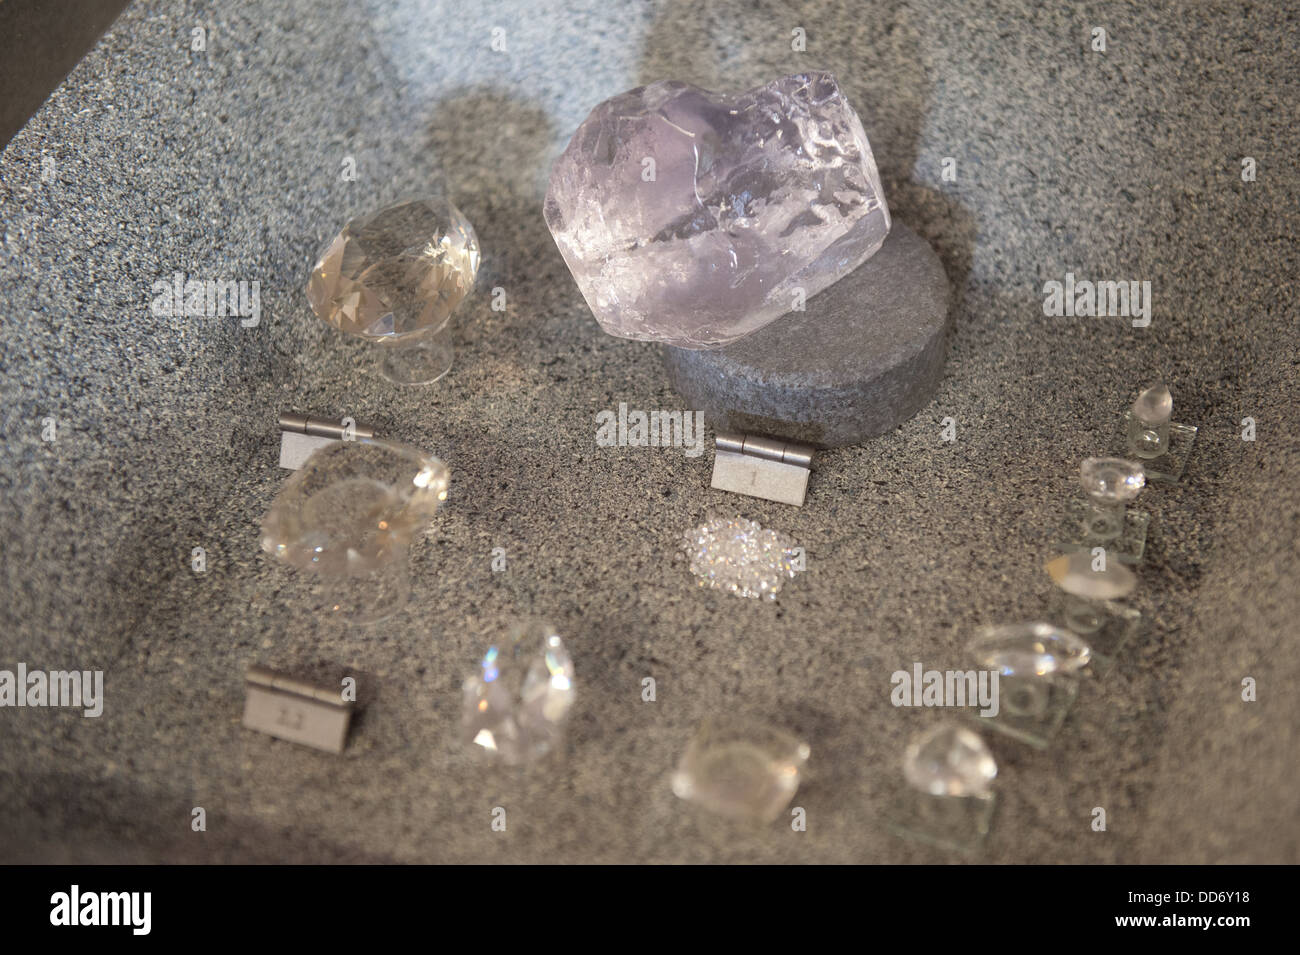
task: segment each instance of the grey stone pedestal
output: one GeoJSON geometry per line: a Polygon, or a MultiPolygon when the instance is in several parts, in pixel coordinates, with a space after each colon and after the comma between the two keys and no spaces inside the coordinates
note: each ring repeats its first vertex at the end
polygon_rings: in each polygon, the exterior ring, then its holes
{"type": "Polygon", "coordinates": [[[791,313],[740,341],[720,349],[695,351],[665,346],[662,353],[673,386],[715,429],[766,435],[824,447],[851,445],[887,431],[916,413],[933,395],[942,373],[950,287],[941,262],[926,241],[896,220],[881,250],[860,267],[808,301],[805,311],[791,313]]]}

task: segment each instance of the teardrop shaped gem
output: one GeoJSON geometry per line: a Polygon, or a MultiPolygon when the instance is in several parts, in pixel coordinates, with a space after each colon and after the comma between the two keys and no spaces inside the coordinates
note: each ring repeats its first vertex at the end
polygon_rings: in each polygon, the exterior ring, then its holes
{"type": "Polygon", "coordinates": [[[1136,588],[1137,578],[1133,572],[1116,560],[1106,559],[1099,569],[1094,569],[1097,560],[1090,551],[1080,550],[1069,554],[1062,555],[1046,563],[1044,569],[1055,584],[1064,591],[1083,598],[1100,600],[1119,599],[1129,595],[1136,588]]]}
{"type": "Polygon", "coordinates": [[[1146,425],[1157,425],[1166,423],[1171,420],[1173,408],[1172,396],[1167,386],[1161,382],[1150,386],[1140,393],[1131,408],[1133,415],[1146,425]]]}

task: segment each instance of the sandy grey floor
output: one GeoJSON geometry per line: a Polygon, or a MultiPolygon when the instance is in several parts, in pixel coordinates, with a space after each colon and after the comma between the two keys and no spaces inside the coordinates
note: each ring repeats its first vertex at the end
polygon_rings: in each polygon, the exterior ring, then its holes
{"type": "Polygon", "coordinates": [[[1300,859],[1297,677],[1300,406],[1296,405],[1300,15],[1286,4],[1103,3],[1044,11],[1033,3],[494,3],[149,3],[134,4],[0,157],[0,522],[0,667],[104,668],[109,694],[102,719],[32,709],[0,711],[0,857],[10,860],[723,861],[852,862],[947,861],[884,832],[887,793],[904,741],[943,714],[891,707],[889,674],[914,662],[955,667],[975,625],[1036,615],[1052,594],[1040,567],[1079,458],[1110,449],[1117,412],[1144,380],[1163,375],[1201,437],[1184,484],[1145,496],[1157,520],[1137,599],[1150,632],[1104,680],[1087,680],[1057,746],[1044,753],[996,739],[1001,806],[983,858],[999,862],[1294,862],[1300,859]],[[890,435],[824,456],[802,511],[709,491],[710,455],[596,447],[595,414],[605,408],[678,408],[653,347],[607,338],[590,317],[543,225],[539,203],[549,162],[595,102],[640,82],[673,76],[712,86],[746,86],[810,66],[833,68],[864,119],[895,214],[938,248],[957,293],[947,374],[933,403],[890,435]],[[353,416],[442,455],[454,471],[451,501],[413,557],[417,583],[411,607],[375,633],[345,632],[292,613],[294,581],[257,552],[257,524],[280,484],[274,419],[288,409],[353,416]],[[504,314],[479,294],[458,317],[458,367],[435,389],[397,391],[372,375],[372,358],[312,317],[300,289],[316,248],[352,213],[430,188],[448,188],[479,229],[489,278],[510,293],[504,314]],[[582,683],[566,759],[528,774],[491,768],[456,742],[460,682],[482,647],[521,613],[546,614],[568,633],[582,683]],[[699,720],[718,712],[752,713],[803,734],[813,747],[805,832],[738,829],[692,812],[669,792],[666,776],[699,720]],[[712,507],[769,522],[808,548],[810,570],[769,606],[697,590],[675,552],[676,537],[712,507]],[[360,674],[364,709],[341,759],[241,730],[242,672],[250,664],[360,674]],[[261,281],[262,323],[151,315],[151,283],[174,273],[261,281]],[[1065,275],[1152,282],[1153,325],[1043,316],[1041,285],[1065,275]],[[1106,54],[1088,49],[1092,26],[1108,29],[1106,54]],[[1242,677],[1258,680],[1259,702],[1240,702],[1242,677]],[[194,546],[208,550],[207,574],[189,571],[194,546]],[[509,571],[490,572],[491,548],[506,548],[509,571]],[[193,806],[208,810],[207,833],[189,830],[193,806]],[[492,807],[507,807],[507,832],[490,831],[492,807]],[[1257,182],[1240,180],[1242,156],[1258,159],[1257,182]],[[640,702],[643,677],[658,680],[658,702],[640,702]],[[1089,829],[1095,806],[1108,809],[1108,832],[1089,829]],[[957,420],[957,443],[940,441],[942,418],[957,420]],[[790,51],[792,28],[806,29],[807,53],[790,51]],[[58,440],[40,440],[44,417],[58,418],[58,440]],[[344,156],[357,158],[357,182],[340,179],[344,156]],[[505,29],[507,52],[490,51],[492,27],[505,29]],[[1240,440],[1242,417],[1256,419],[1258,440],[1240,440]],[[939,178],[945,156],[957,159],[957,182],[939,178]],[[202,25],[208,50],[190,51],[191,29],[202,25]]]}

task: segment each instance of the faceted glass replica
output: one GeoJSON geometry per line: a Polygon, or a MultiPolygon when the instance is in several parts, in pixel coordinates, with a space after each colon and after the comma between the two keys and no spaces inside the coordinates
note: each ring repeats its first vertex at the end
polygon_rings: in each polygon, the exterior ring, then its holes
{"type": "Polygon", "coordinates": [[[1080,550],[1053,559],[1045,564],[1044,568],[1054,583],[1065,592],[1084,598],[1102,600],[1120,599],[1132,593],[1137,583],[1136,575],[1119,561],[1105,560],[1103,564],[1098,564],[1099,558],[1095,558],[1090,551],[1080,550]]]}
{"type": "Polygon", "coordinates": [[[478,241],[470,223],[449,200],[438,197],[406,201],[349,221],[325,249],[312,271],[305,293],[318,317],[345,333],[379,343],[387,349],[384,376],[401,384],[427,383],[445,374],[451,363],[450,344],[443,332],[453,311],[472,289],[480,260],[478,241]]]}
{"type": "Polygon", "coordinates": [[[1087,458],[1080,464],[1080,480],[1085,493],[1097,503],[1107,505],[1123,504],[1135,499],[1145,485],[1145,474],[1143,466],[1139,463],[1118,458],[1087,458]]]}
{"type": "Polygon", "coordinates": [[[878,251],[892,225],[874,159],[861,123],[831,73],[817,72],[788,76],[741,94],[717,94],[677,81],[659,82],[618,95],[598,105],[581,125],[553,168],[544,210],[548,226],[585,299],[604,330],[613,335],[691,348],[717,347],[743,337],[797,307],[878,251]]]}
{"type": "Polygon", "coordinates": [[[1124,415],[1124,453],[1140,459],[1145,463],[1145,474],[1148,482],[1177,482],[1182,475],[1194,445],[1198,430],[1195,426],[1172,421],[1173,401],[1170,391],[1163,383],[1157,383],[1143,390],[1124,415]]]}
{"type": "Polygon", "coordinates": [[[1168,388],[1162,383],[1155,383],[1141,392],[1130,409],[1129,430],[1129,443],[1131,452],[1139,458],[1150,459],[1158,457],[1168,451],[1173,405],[1172,396],[1168,388]]]}
{"type": "Polygon", "coordinates": [[[703,723],[691,741],[673,776],[672,787],[676,795],[719,814],[737,819],[766,823],[779,817],[797,791],[801,771],[810,754],[809,745],[781,730],[758,723],[722,722],[710,720],[703,723]]]}
{"type": "Polygon", "coordinates": [[[903,765],[905,778],[913,788],[933,796],[978,797],[987,795],[997,772],[997,766],[987,746],[977,734],[967,728],[944,724],[931,729],[910,743],[905,752],[903,765]]]}
{"type": "Polygon", "coordinates": [[[1109,554],[1126,563],[1139,563],[1143,555],[1150,515],[1142,511],[1130,511],[1127,506],[1141,491],[1146,483],[1145,468],[1140,462],[1119,458],[1086,458],[1080,465],[1080,483],[1088,498],[1088,502],[1067,504],[1067,519],[1061,542],[1063,548],[1105,546],[1109,554]]]}
{"type": "Polygon", "coordinates": [[[1171,392],[1164,383],[1156,383],[1143,390],[1133,404],[1132,410],[1138,419],[1148,424],[1158,424],[1170,421],[1172,417],[1173,405],[1171,392]]]}
{"type": "Polygon", "coordinates": [[[1088,664],[1091,654],[1089,646],[1071,631],[1042,622],[982,627],[969,646],[970,651],[982,666],[999,670],[1003,676],[1043,675],[1080,669],[1088,664]]]}
{"type": "Polygon", "coordinates": [[[691,559],[690,569],[702,587],[725,590],[742,597],[775,599],[784,581],[795,576],[799,559],[798,548],[784,535],[744,518],[713,517],[686,535],[681,546],[691,559]]]}
{"type": "Polygon", "coordinates": [[[462,725],[464,739],[512,766],[538,759],[557,747],[563,737],[567,719],[574,700],[574,666],[557,631],[543,622],[531,622],[514,627],[507,645],[489,647],[477,671],[464,681],[462,725]]]}
{"type": "Polygon", "coordinates": [[[374,622],[398,611],[409,594],[409,575],[406,569],[407,552],[413,537],[425,528],[447,494],[449,471],[442,462],[412,447],[372,438],[338,441],[321,448],[284,484],[262,523],[261,549],[318,580],[323,609],[360,622],[374,622]]]}

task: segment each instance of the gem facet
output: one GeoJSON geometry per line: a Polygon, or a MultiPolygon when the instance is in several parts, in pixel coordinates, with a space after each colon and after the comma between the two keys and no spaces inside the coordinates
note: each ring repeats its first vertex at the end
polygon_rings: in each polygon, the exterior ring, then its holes
{"type": "Polygon", "coordinates": [[[262,549],[296,567],[334,579],[368,574],[403,556],[414,534],[426,527],[448,491],[448,469],[442,462],[411,447],[371,438],[335,442],[316,451],[282,488],[262,523],[262,549]]]}
{"type": "Polygon", "coordinates": [[[1093,570],[1094,558],[1089,551],[1080,550],[1054,558],[1043,566],[1049,576],[1060,589],[1080,597],[1105,600],[1122,598],[1133,592],[1137,583],[1136,575],[1117,560],[1107,560],[1103,569],[1093,570]]]}
{"type": "Polygon", "coordinates": [[[1156,383],[1145,389],[1134,402],[1131,409],[1135,418],[1148,427],[1167,423],[1171,420],[1173,409],[1172,394],[1164,383],[1156,383]]]}
{"type": "Polygon", "coordinates": [[[781,814],[797,791],[801,770],[810,755],[809,746],[787,732],[763,724],[710,721],[703,723],[689,744],[673,777],[672,787],[676,795],[721,815],[768,823],[781,814]]]}
{"type": "Polygon", "coordinates": [[[738,596],[774,600],[784,581],[793,578],[797,572],[798,550],[792,541],[784,535],[741,517],[731,518],[713,517],[684,536],[682,548],[691,558],[690,569],[702,587],[725,590],[738,596]]]}
{"type": "Polygon", "coordinates": [[[406,201],[351,220],[328,245],[313,269],[305,292],[317,316],[347,334],[397,345],[439,331],[473,286],[481,255],[474,229],[460,211],[446,198],[436,197],[406,201]]]}
{"type": "Polygon", "coordinates": [[[1029,623],[985,627],[980,629],[968,648],[982,666],[999,670],[1003,676],[1042,675],[1058,672],[1069,672],[1086,666],[1091,658],[1090,647],[1073,632],[1045,623],[1029,623]]]}
{"type": "Polygon", "coordinates": [[[743,94],[716,94],[682,82],[666,81],[631,90],[599,104],[582,124],[553,168],[544,210],[548,226],[595,318],[609,334],[691,348],[720,346],[749,334],[792,310],[878,251],[892,224],[873,156],[860,120],[829,72],[790,75],[743,94]]]}
{"type": "Polygon", "coordinates": [[[507,644],[488,648],[477,671],[463,682],[463,738],[513,766],[542,757],[556,747],[563,737],[565,725],[574,700],[574,666],[557,631],[545,623],[531,622],[515,627],[507,644]]]}
{"type": "Polygon", "coordinates": [[[1119,458],[1087,458],[1080,464],[1080,478],[1083,489],[1092,498],[1102,504],[1119,504],[1134,500],[1146,483],[1144,467],[1139,463],[1119,458]]]}
{"type": "Polygon", "coordinates": [[[986,795],[997,772],[997,766],[990,751],[979,735],[968,729],[951,725],[940,725],[924,733],[909,744],[904,755],[904,775],[911,786],[930,795],[961,797],[986,795]]]}

